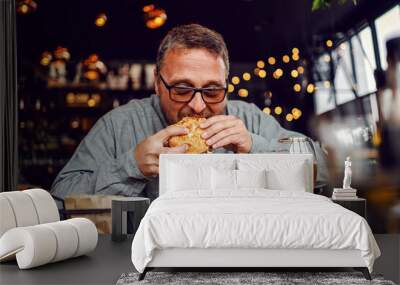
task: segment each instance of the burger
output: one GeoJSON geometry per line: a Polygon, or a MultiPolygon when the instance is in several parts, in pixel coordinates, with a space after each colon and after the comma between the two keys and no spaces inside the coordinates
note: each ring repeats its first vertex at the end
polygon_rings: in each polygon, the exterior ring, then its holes
{"type": "Polygon", "coordinates": [[[204,140],[201,136],[203,132],[204,134],[204,130],[200,128],[200,124],[206,120],[206,118],[200,117],[184,117],[183,119],[174,125],[186,128],[188,129],[188,133],[184,135],[172,136],[168,142],[170,147],[174,147],[186,144],[188,148],[185,153],[196,154],[205,153],[209,152],[210,148],[206,143],[205,138],[204,140]]]}

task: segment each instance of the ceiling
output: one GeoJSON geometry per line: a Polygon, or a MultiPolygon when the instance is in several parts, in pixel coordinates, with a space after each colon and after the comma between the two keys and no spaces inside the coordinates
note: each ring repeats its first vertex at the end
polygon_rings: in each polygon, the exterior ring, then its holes
{"type": "Polygon", "coordinates": [[[191,1],[154,1],[167,11],[168,18],[166,24],[157,30],[150,30],[144,26],[142,7],[150,1],[120,0],[87,0],[83,1],[75,0],[64,1],[56,0],[37,0],[38,6],[36,13],[25,15],[18,15],[17,22],[18,56],[25,61],[36,61],[44,50],[52,51],[59,45],[69,48],[73,60],[79,60],[93,53],[98,53],[103,60],[137,60],[154,61],[158,45],[164,35],[171,27],[186,23],[199,23],[214,29],[223,35],[227,43],[232,62],[250,62],[270,54],[277,54],[287,51],[296,45],[301,50],[310,44],[313,34],[327,34],[345,30],[364,21],[397,2],[390,0],[361,0],[355,7],[351,1],[344,5],[334,5],[329,9],[311,12],[311,0],[241,0],[221,1],[213,0],[191,1]],[[94,26],[94,19],[99,12],[107,13],[108,22],[102,29],[94,26]]]}

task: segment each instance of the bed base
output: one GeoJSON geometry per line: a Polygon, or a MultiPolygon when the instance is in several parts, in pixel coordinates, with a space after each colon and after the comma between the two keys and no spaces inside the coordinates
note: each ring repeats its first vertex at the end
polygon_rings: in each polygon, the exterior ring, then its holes
{"type": "Polygon", "coordinates": [[[363,273],[364,277],[368,280],[372,279],[359,250],[341,249],[342,250],[324,249],[285,249],[221,248],[217,249],[213,248],[199,249],[201,248],[170,248],[162,250],[158,249],[154,251],[153,258],[147,265],[144,271],[139,276],[139,280],[143,280],[147,272],[154,269],[169,268],[192,269],[197,268],[208,271],[214,271],[222,268],[237,271],[252,271],[249,269],[261,271],[283,268],[287,271],[291,269],[310,269],[315,270],[318,268],[324,269],[341,268],[352,268],[363,273]]]}
{"type": "MultiPolygon", "coordinates": [[[[247,271],[252,272],[256,271],[261,272],[268,272],[273,268],[246,268],[246,270],[242,270],[245,268],[229,268],[229,270],[226,270],[226,268],[219,268],[221,267],[215,268],[216,267],[212,268],[201,268],[202,272],[206,271],[211,272],[220,271],[218,270],[223,269],[224,271],[233,272],[240,272],[247,271]]],[[[370,281],[372,280],[371,276],[367,267],[353,267],[354,270],[362,272],[363,275],[365,279],[370,281]]],[[[162,267],[158,268],[154,267],[146,267],[143,272],[139,274],[138,281],[140,281],[144,279],[146,275],[146,273],[155,269],[161,269],[162,267]]],[[[290,271],[290,269],[294,269],[293,267],[291,268],[274,268],[274,270],[279,271],[290,271]]],[[[311,269],[315,270],[319,268],[295,268],[298,269],[302,269],[302,271],[307,271],[307,269],[311,269]]],[[[195,268],[190,268],[193,271],[199,271],[195,268]]],[[[322,269],[316,271],[322,271],[327,268],[320,268],[322,269]]],[[[186,267],[185,270],[186,272],[189,268],[186,267]]]]}

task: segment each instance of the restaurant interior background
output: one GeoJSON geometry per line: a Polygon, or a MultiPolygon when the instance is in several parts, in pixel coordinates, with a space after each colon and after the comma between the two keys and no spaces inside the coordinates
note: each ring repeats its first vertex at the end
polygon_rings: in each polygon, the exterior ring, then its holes
{"type": "Polygon", "coordinates": [[[400,28],[400,2],[387,0],[331,1],[330,5],[324,5],[325,1],[297,0],[170,1],[104,0],[67,1],[53,0],[17,0],[18,112],[18,164],[19,168],[18,189],[38,187],[50,189],[55,176],[67,162],[80,142],[99,117],[130,100],[149,96],[153,91],[153,71],[158,44],[167,31],[178,24],[198,23],[219,31],[227,42],[232,67],[229,79],[229,99],[236,99],[254,103],[266,113],[272,115],[286,128],[302,132],[319,142],[327,153],[331,181],[317,190],[329,197],[333,187],[341,187],[345,157],[351,156],[353,163],[353,187],[358,188],[358,195],[368,200],[368,219],[374,233],[400,233],[400,201],[399,160],[394,159],[400,152],[396,147],[400,145],[393,136],[384,136],[382,119],[378,109],[386,107],[379,103],[379,89],[384,93],[383,75],[387,67],[385,40],[400,28]]]}

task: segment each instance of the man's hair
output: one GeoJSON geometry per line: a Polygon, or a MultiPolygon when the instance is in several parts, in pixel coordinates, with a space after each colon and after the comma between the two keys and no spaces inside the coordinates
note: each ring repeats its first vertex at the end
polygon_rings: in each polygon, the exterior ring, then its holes
{"type": "Polygon", "coordinates": [[[157,56],[156,69],[158,75],[159,73],[166,53],[170,50],[175,48],[198,49],[205,49],[214,54],[222,57],[226,68],[226,77],[229,73],[229,60],[228,51],[224,39],[219,33],[198,24],[189,24],[178,26],[169,31],[162,41],[159,47],[157,56]]]}

